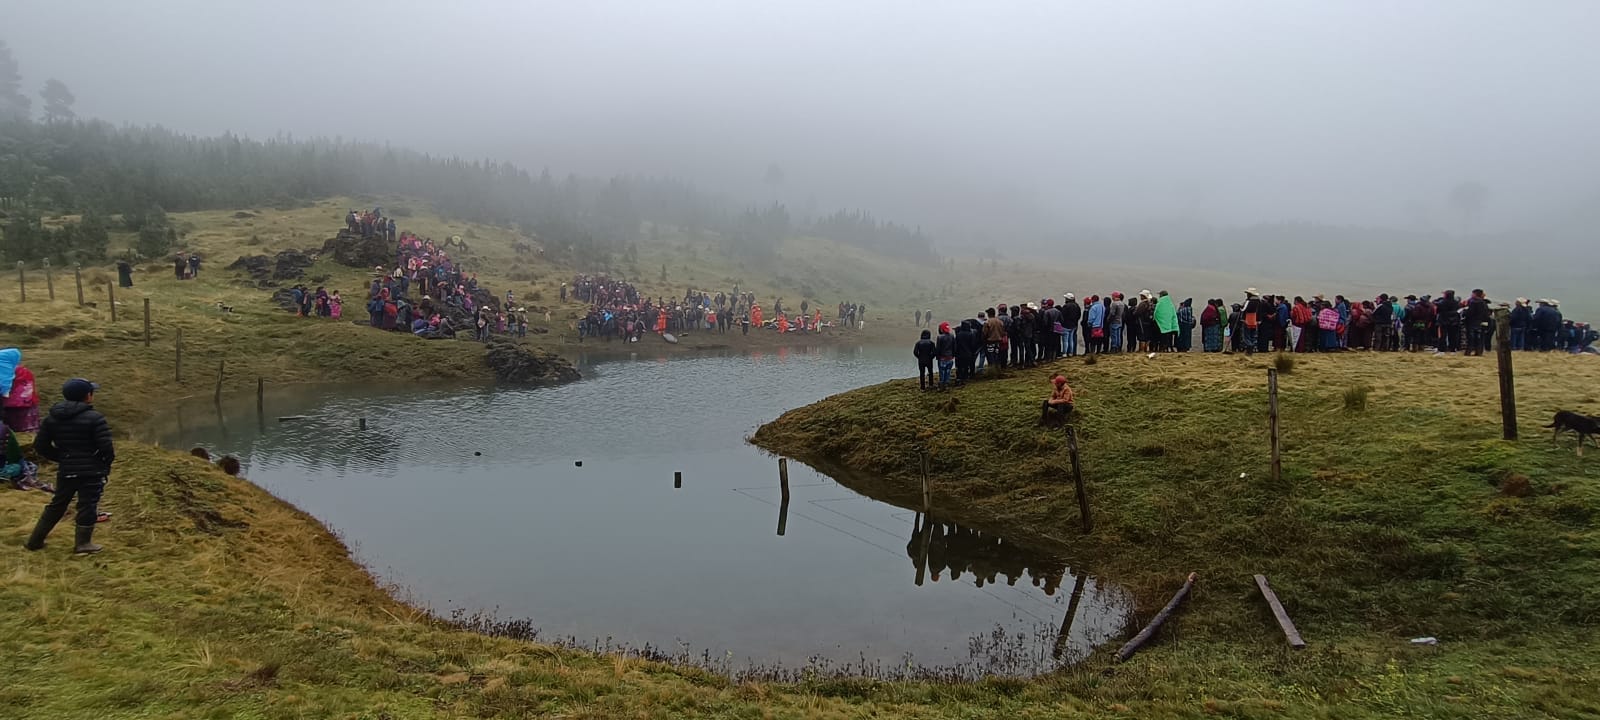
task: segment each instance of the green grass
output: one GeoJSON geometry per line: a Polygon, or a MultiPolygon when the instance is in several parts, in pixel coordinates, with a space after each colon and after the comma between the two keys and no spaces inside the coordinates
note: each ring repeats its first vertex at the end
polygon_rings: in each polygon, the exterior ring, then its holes
{"type": "MultiPolygon", "coordinates": [[[[873,496],[913,505],[918,491],[910,460],[923,448],[933,456],[935,507],[958,520],[1064,553],[1090,572],[1130,587],[1148,618],[1192,570],[1201,574],[1200,588],[1164,641],[1117,668],[1100,652],[1082,673],[1152,674],[1143,694],[1149,714],[1201,692],[1217,698],[1266,700],[1312,715],[1339,707],[1338,715],[1517,716],[1542,712],[1578,717],[1600,712],[1600,530],[1600,467],[1575,455],[1570,443],[1554,447],[1537,428],[1558,408],[1596,412],[1600,367],[1581,358],[1518,355],[1522,442],[1500,441],[1494,361],[1360,354],[1302,357],[1294,374],[1280,376],[1284,476],[1275,484],[1268,473],[1266,373],[1272,359],[1197,355],[1120,355],[1089,366],[1075,360],[956,390],[956,411],[904,380],[849,392],[791,412],[756,432],[757,445],[841,472],[841,481],[873,496]],[[1063,370],[1078,393],[1076,425],[1094,514],[1095,533],[1081,538],[1062,432],[1035,427],[1050,373],[1063,370]],[[1250,582],[1253,573],[1267,574],[1312,648],[1290,654],[1250,582]],[[1344,388],[1370,386],[1370,403],[1360,415],[1345,412],[1344,388]],[[1532,479],[1524,497],[1501,492],[1497,487],[1514,476],[1532,479]],[[1410,648],[1409,637],[1439,636],[1437,649],[1410,648]]],[[[1094,687],[1093,694],[1127,704],[1113,680],[1094,687]]]]}
{"type": "MultiPolygon", "coordinates": [[[[43,553],[18,548],[44,501],[41,493],[0,493],[0,716],[81,718],[518,717],[762,718],[1357,717],[1592,717],[1598,714],[1596,470],[1540,436],[1511,445],[1497,439],[1492,360],[1348,356],[1309,357],[1282,379],[1286,479],[1276,486],[1265,479],[1265,357],[1112,357],[1095,365],[1063,364],[1080,396],[1080,430],[1097,531],[1081,539],[1060,436],[1032,426],[1048,372],[1034,370],[960,390],[952,413],[900,381],[829,399],[760,430],[758,442],[825,467],[856,467],[841,479],[873,495],[910,503],[918,496],[908,461],[924,446],[934,454],[937,502],[952,518],[1068,554],[1089,571],[1129,586],[1148,615],[1191,569],[1203,576],[1190,605],[1154,646],[1122,666],[1102,654],[1049,677],[955,685],[820,678],[797,684],[744,683],[635,658],[589,654],[460,631],[390,597],[320,523],[252,486],[184,455],[125,441],[106,503],[117,515],[96,537],[109,548],[101,557],[69,558],[62,529],[43,553]],[[1286,650],[1248,580],[1251,572],[1267,572],[1312,646],[1301,653],[1286,650]],[[1343,388],[1372,387],[1365,413],[1343,411],[1343,388]],[[1442,638],[1434,649],[1406,645],[1417,634],[1442,638]]],[[[13,303],[15,278],[0,276],[0,341],[21,346],[47,400],[63,377],[86,374],[105,384],[99,404],[125,432],[189,396],[205,403],[223,359],[227,393],[297,382],[426,382],[487,376],[473,343],[427,343],[344,324],[295,319],[220,269],[239,254],[318,248],[355,200],[338,198],[296,209],[173,215],[208,261],[199,281],[172,281],[164,264],[140,272],[115,324],[101,299],[114,275],[108,266],[84,270],[90,309],[75,305],[70,272],[56,274],[56,302],[45,302],[43,274],[30,272],[28,304],[13,303]],[[172,340],[181,326],[186,349],[182,381],[173,381],[172,340]],[[154,344],[144,348],[138,310],[152,299],[154,344]]],[[[713,253],[714,240],[667,234],[638,252],[643,291],[679,297],[686,286],[741,286],[796,304],[808,283],[824,306],[855,299],[874,307],[867,332],[900,337],[917,306],[950,313],[990,303],[1001,278],[1053,294],[1091,283],[1136,286],[1239,284],[1224,276],[1135,268],[1099,280],[1082,267],[1062,276],[1032,267],[989,271],[914,267],[818,239],[790,239],[769,265],[713,253]]],[[[551,332],[536,341],[558,349],[573,342],[555,292],[576,268],[513,250],[515,231],[445,221],[416,200],[383,198],[413,211],[403,226],[434,237],[469,236],[485,283],[552,308],[551,332]]],[[[1583,359],[1518,357],[1524,433],[1559,408],[1597,412],[1596,370],[1583,359]]],[[[365,284],[365,271],[320,263],[307,274],[348,292],[365,284]]]]}

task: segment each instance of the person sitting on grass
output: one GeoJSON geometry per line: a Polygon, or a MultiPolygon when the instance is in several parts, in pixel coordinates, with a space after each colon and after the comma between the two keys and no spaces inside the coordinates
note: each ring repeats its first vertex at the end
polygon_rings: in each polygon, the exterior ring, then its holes
{"type": "Polygon", "coordinates": [[[1073,409],[1074,394],[1063,375],[1058,374],[1051,378],[1053,388],[1049,397],[1043,401],[1040,422],[1044,423],[1054,418],[1064,421],[1069,417],[1073,409]]]}

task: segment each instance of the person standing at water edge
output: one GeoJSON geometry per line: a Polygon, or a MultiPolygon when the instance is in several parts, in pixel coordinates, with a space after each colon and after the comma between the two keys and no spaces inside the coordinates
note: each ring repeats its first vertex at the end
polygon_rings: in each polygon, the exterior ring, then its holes
{"type": "Polygon", "coordinates": [[[918,362],[919,380],[919,388],[926,391],[935,385],[935,379],[933,369],[933,362],[937,351],[936,345],[931,338],[931,333],[927,330],[921,330],[920,339],[914,344],[914,356],[918,362]]]}
{"type": "Polygon", "coordinates": [[[936,354],[939,371],[939,390],[945,390],[949,384],[951,372],[955,364],[957,348],[956,339],[952,336],[949,322],[943,322],[938,327],[939,335],[936,344],[936,354]]]}
{"type": "Polygon", "coordinates": [[[62,400],[52,407],[35,438],[34,446],[39,455],[57,463],[58,477],[54,496],[41,515],[25,546],[29,551],[42,549],[47,536],[65,514],[73,496],[77,496],[74,552],[86,554],[99,552],[102,548],[92,542],[97,516],[98,504],[115,458],[115,450],[108,422],[93,406],[94,394],[99,386],[87,380],[75,377],[62,386],[62,400]]]}

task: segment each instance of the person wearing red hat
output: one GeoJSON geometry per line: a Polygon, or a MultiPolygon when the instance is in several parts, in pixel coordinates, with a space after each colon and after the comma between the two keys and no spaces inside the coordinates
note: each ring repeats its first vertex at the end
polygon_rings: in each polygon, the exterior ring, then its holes
{"type": "Polygon", "coordinates": [[[1073,409],[1074,395],[1064,376],[1057,374],[1051,378],[1052,390],[1050,396],[1043,401],[1040,420],[1041,424],[1050,420],[1053,413],[1063,421],[1069,417],[1073,409]]]}

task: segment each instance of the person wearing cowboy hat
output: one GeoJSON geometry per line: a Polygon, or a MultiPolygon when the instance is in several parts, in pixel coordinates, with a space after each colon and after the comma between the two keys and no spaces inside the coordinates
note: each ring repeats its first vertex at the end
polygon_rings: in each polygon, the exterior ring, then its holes
{"type": "Polygon", "coordinates": [[[1510,312],[1509,319],[1511,348],[1518,351],[1528,349],[1527,340],[1533,317],[1529,299],[1524,297],[1518,297],[1510,312]]]}
{"type": "Polygon", "coordinates": [[[1532,312],[1528,344],[1529,349],[1547,351],[1553,349],[1562,323],[1561,314],[1552,305],[1552,301],[1547,298],[1542,298],[1537,301],[1538,307],[1532,312]]]}
{"type": "Polygon", "coordinates": [[[1242,337],[1237,342],[1247,355],[1251,355],[1255,352],[1257,345],[1257,330],[1263,305],[1256,288],[1250,287],[1245,290],[1246,298],[1239,311],[1242,318],[1240,325],[1242,337]]]}

